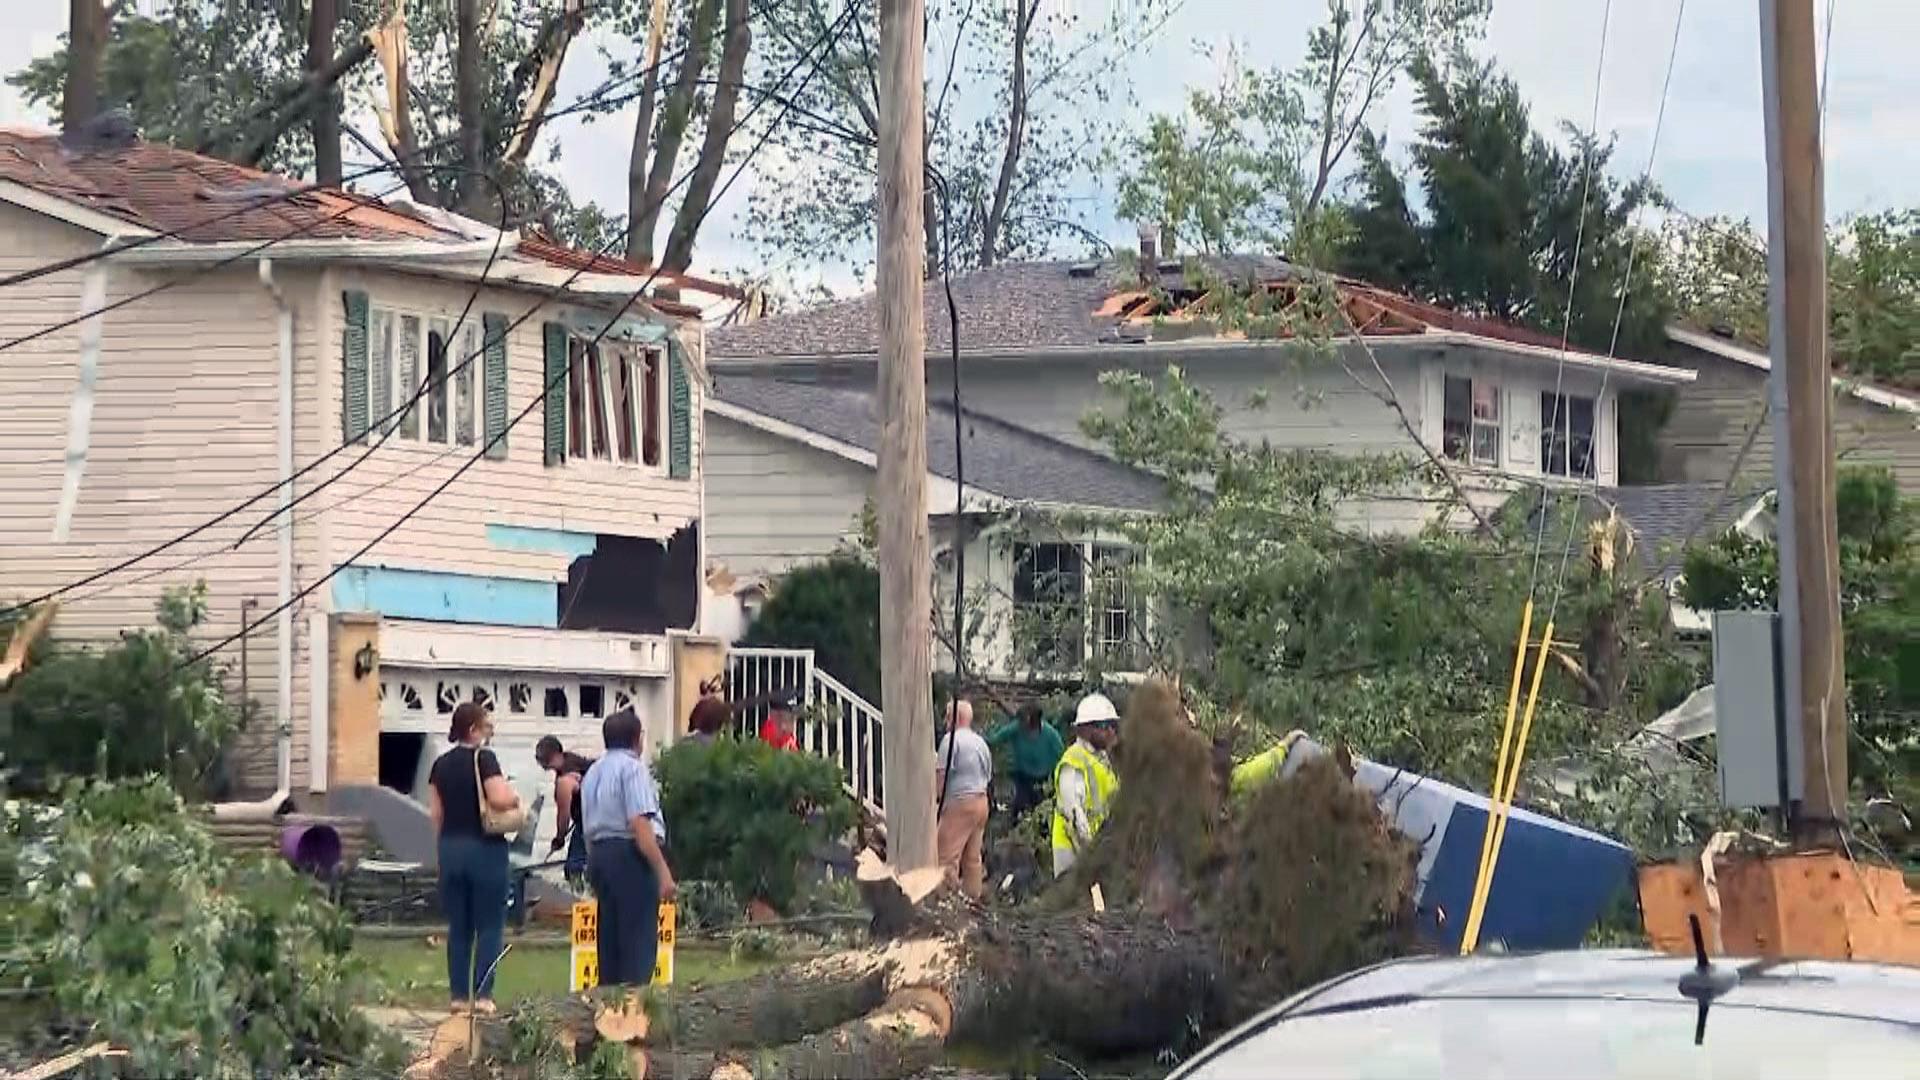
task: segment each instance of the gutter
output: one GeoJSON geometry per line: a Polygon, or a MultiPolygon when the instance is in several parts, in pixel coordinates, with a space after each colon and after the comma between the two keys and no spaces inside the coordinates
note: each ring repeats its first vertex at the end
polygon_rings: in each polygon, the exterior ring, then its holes
{"type": "MultiPolygon", "coordinates": [[[[969,362],[1102,361],[1117,364],[1136,362],[1136,358],[1201,353],[1233,353],[1268,350],[1288,345],[1288,339],[1190,339],[1173,341],[1124,342],[1119,340],[1097,344],[969,351],[963,357],[969,362]]],[[[1456,331],[1429,331],[1422,333],[1366,339],[1376,352],[1412,347],[1465,346],[1546,362],[1561,362],[1561,350],[1456,331]]],[[[792,371],[794,365],[812,365],[824,370],[852,371],[872,367],[876,357],[868,352],[833,354],[797,354],[745,357],[709,356],[709,368],[720,374],[761,374],[792,371]]],[[[1698,374],[1688,369],[1604,357],[1568,350],[1563,359],[1569,368],[1614,372],[1616,376],[1661,384],[1684,384],[1694,381],[1698,374]]]]}
{"type": "Polygon", "coordinates": [[[259,281],[278,309],[278,351],[277,474],[285,481],[278,490],[277,509],[282,518],[277,534],[278,573],[276,631],[276,769],[277,782],[276,803],[286,800],[292,782],[293,696],[293,618],[292,614],[294,525],[291,510],[294,443],[293,417],[294,377],[293,348],[293,310],[274,276],[274,259],[262,258],[258,264],[259,281]]]}
{"type": "MultiPolygon", "coordinates": [[[[490,239],[459,243],[443,243],[432,241],[383,241],[332,239],[307,239],[225,241],[208,243],[154,242],[119,255],[127,264],[141,266],[202,265],[223,260],[238,260],[254,255],[264,255],[270,244],[273,258],[285,262],[312,261],[361,261],[373,263],[410,262],[455,262],[486,259],[495,251],[496,241],[490,239]]],[[[502,258],[518,249],[519,237],[507,234],[497,242],[502,258]]]]}

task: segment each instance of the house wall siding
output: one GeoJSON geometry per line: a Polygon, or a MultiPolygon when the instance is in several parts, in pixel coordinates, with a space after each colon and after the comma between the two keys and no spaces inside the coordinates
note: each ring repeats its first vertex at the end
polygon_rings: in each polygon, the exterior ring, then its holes
{"type": "MultiPolygon", "coordinates": [[[[506,460],[480,459],[392,534],[378,541],[356,564],[559,583],[576,556],[565,548],[501,541],[501,526],[665,540],[700,517],[701,382],[692,370],[693,468],[688,479],[669,479],[664,463],[655,471],[588,460],[545,465],[541,406],[514,421],[544,391],[543,324],[566,313],[590,313],[551,303],[510,330],[507,347],[509,428],[506,460]]],[[[325,497],[328,566],[346,561],[472,459],[479,448],[437,446],[395,437],[379,445],[378,436],[340,456],[334,467],[365,456],[365,462],[333,486],[325,497]]],[[[323,391],[322,409],[333,425],[316,449],[322,453],[340,438],[342,291],[364,289],[374,305],[457,318],[472,289],[468,283],[342,267],[329,271],[319,302],[331,326],[316,359],[323,391]]],[[[467,317],[476,321],[492,311],[516,320],[542,298],[538,292],[481,288],[467,317]]],[[[701,353],[698,327],[684,341],[696,361],[701,353]]]]}
{"type": "MultiPolygon", "coordinates": [[[[170,280],[171,289],[105,313],[88,455],[68,542],[55,545],[50,536],[63,481],[69,405],[77,385],[79,325],[0,353],[0,394],[7,416],[0,428],[0,604],[55,589],[176,536],[276,483],[277,313],[252,264],[208,272],[139,270],[109,263],[106,298],[110,303],[170,280]]],[[[274,506],[270,497],[174,548],[64,597],[52,631],[56,640],[75,644],[108,645],[125,629],[153,627],[155,605],[164,590],[204,580],[208,588],[209,618],[196,638],[210,644],[269,612],[277,602],[278,532],[270,528],[235,548],[243,533],[274,506]]],[[[229,693],[238,698],[240,654],[244,647],[255,719],[229,759],[243,793],[270,790],[274,783],[275,624],[272,620],[215,657],[226,668],[229,693]]],[[[16,206],[0,206],[0,274],[99,249],[100,237],[16,206]]],[[[0,339],[9,340],[78,314],[87,266],[35,279],[0,291],[0,339]]],[[[303,727],[308,710],[305,608],[296,609],[293,724],[303,727]]],[[[296,571],[309,567],[317,551],[310,523],[295,522],[296,571]]],[[[316,275],[281,266],[276,276],[291,298],[311,291],[316,275]]],[[[307,743],[297,735],[292,744],[295,791],[305,790],[307,743]]],[[[308,349],[315,326],[305,312],[295,319],[296,356],[308,349]]],[[[307,417],[295,413],[296,436],[303,436],[307,417]]]]}
{"type": "Polygon", "coordinates": [[[717,415],[706,420],[707,556],[710,563],[722,564],[737,575],[777,575],[801,563],[822,558],[859,539],[859,515],[873,488],[873,471],[865,466],[717,415]]]}
{"type": "MultiPolygon", "coordinates": [[[[1773,424],[1766,414],[1767,372],[1685,345],[1672,342],[1666,361],[1698,372],[1696,382],[1677,389],[1672,412],[1658,436],[1662,479],[1678,482],[1724,483],[1753,424],[1761,425],[1751,450],[1740,465],[1739,489],[1766,487],[1773,485],[1773,424]]],[[[1840,464],[1873,464],[1891,467],[1904,494],[1920,497],[1920,417],[1875,405],[1837,391],[1832,408],[1836,450],[1840,464]]]]}

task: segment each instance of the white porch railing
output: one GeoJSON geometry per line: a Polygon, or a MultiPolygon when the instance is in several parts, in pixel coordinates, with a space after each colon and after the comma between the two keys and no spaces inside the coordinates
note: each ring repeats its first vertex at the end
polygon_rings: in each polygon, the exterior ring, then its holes
{"type": "MultiPolygon", "coordinates": [[[[877,708],[832,676],[816,667],[813,650],[738,646],[729,650],[725,675],[727,699],[738,702],[790,690],[811,709],[795,732],[802,749],[838,764],[849,792],[875,812],[884,808],[884,782],[882,760],[882,715],[877,708]]],[[[772,705],[764,701],[749,703],[736,718],[736,735],[755,738],[772,705]]]]}

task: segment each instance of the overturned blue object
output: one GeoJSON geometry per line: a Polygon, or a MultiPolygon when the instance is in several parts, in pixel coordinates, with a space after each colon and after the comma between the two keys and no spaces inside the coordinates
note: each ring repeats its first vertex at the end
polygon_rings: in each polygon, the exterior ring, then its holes
{"type": "MultiPolygon", "coordinates": [[[[1631,882],[1635,861],[1633,850],[1609,837],[1515,807],[1510,814],[1481,927],[1480,941],[1484,946],[1497,941],[1512,950],[1570,949],[1580,947],[1587,932],[1631,882]]],[[[1356,760],[1355,783],[1373,794],[1383,813],[1397,830],[1420,846],[1415,902],[1420,933],[1427,940],[1451,951],[1459,948],[1473,892],[1490,805],[1489,798],[1433,779],[1372,762],[1356,760]]]]}

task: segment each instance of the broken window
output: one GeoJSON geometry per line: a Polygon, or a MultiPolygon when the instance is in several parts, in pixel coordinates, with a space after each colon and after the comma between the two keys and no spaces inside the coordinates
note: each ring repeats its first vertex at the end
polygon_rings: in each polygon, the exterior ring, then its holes
{"type": "Polygon", "coordinates": [[[457,325],[451,316],[433,316],[375,307],[369,312],[369,423],[377,422],[404,404],[406,408],[396,420],[380,427],[399,438],[444,446],[473,446],[478,445],[486,392],[478,371],[482,362],[482,329],[476,318],[463,318],[457,325]]]}
{"type": "Polygon", "coordinates": [[[1595,474],[1594,452],[1596,405],[1594,398],[1541,392],[1541,458],[1543,471],[1549,475],[1592,479],[1595,474]]]}
{"type": "Polygon", "coordinates": [[[664,423],[660,353],[632,348],[622,344],[597,343],[576,339],[570,342],[567,414],[569,456],[656,467],[661,465],[664,423]]]}
{"type": "Polygon", "coordinates": [[[1498,467],[1500,463],[1501,425],[1500,394],[1498,384],[1489,381],[1447,375],[1444,380],[1443,409],[1443,454],[1450,459],[1469,461],[1474,464],[1498,467]]]}

